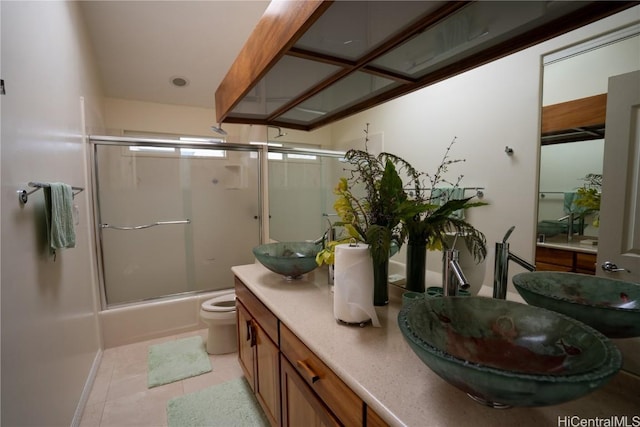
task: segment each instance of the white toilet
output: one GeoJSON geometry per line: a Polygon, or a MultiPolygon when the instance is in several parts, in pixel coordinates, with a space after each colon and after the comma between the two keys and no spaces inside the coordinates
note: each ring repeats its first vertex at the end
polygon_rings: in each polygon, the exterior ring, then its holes
{"type": "Polygon", "coordinates": [[[229,291],[206,301],[201,304],[200,316],[203,322],[207,324],[208,328],[208,337],[206,343],[206,349],[209,354],[220,354],[231,353],[237,351],[237,340],[235,296],[235,291],[229,291]]]}

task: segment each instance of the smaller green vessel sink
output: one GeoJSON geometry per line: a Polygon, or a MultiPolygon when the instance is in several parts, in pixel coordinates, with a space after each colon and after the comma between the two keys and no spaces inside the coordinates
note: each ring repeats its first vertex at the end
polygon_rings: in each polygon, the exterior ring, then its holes
{"type": "Polygon", "coordinates": [[[253,253],[257,260],[268,269],[276,273],[285,276],[288,280],[298,279],[303,275],[313,270],[318,267],[315,258],[318,253],[321,249],[321,245],[310,242],[275,242],[261,245],[253,248],[253,253]]]}
{"type": "Polygon", "coordinates": [[[640,336],[640,284],[576,273],[558,272],[528,272],[515,275],[512,280],[518,292],[529,304],[559,312],[576,319],[598,330],[605,335],[611,338],[627,338],[640,336]]]}
{"type": "Polygon", "coordinates": [[[426,298],[405,306],[398,315],[399,327],[411,348],[428,367],[449,383],[468,393],[475,400],[492,407],[500,408],[512,406],[541,406],[558,404],[578,398],[595,390],[604,384],[619,371],[622,361],[619,350],[604,336],[589,326],[561,314],[541,308],[510,301],[475,296],[458,297],[426,298]]]}

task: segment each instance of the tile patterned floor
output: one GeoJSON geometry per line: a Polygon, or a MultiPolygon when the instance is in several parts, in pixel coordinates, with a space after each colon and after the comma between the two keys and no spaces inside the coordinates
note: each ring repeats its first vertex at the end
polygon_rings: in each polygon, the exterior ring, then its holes
{"type": "Polygon", "coordinates": [[[206,340],[207,330],[201,330],[147,341],[105,350],[97,375],[80,423],[80,427],[123,427],[128,426],[151,427],[167,427],[166,404],[170,399],[184,394],[194,392],[242,376],[242,371],[237,360],[237,353],[222,355],[210,355],[212,372],[150,389],[147,388],[147,354],[149,345],[157,344],[194,335],[200,335],[206,340]]]}

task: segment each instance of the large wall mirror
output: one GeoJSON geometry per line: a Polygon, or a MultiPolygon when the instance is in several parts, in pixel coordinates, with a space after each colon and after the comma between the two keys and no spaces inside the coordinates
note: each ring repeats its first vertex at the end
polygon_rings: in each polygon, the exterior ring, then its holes
{"type": "MultiPolygon", "coordinates": [[[[603,170],[603,154],[607,149],[605,121],[608,78],[640,70],[640,23],[615,32],[545,56],[543,72],[542,127],[538,208],[538,242],[536,246],[536,266],[538,270],[571,271],[596,275],[596,264],[598,253],[597,241],[604,236],[594,224],[598,212],[590,212],[581,224],[579,207],[570,205],[572,194],[591,184],[598,190],[597,183],[589,183],[587,176],[599,176],[603,170]],[[572,214],[577,227],[569,229],[567,222],[571,209],[578,210],[572,214]]],[[[624,355],[623,369],[640,376],[640,338],[614,340],[624,355]]],[[[607,226],[605,217],[601,225],[607,226]]]]}
{"type": "Polygon", "coordinates": [[[539,270],[571,271],[594,274],[599,229],[598,200],[602,175],[605,134],[606,94],[609,77],[640,69],[640,24],[546,55],[543,59],[542,136],[541,141],[538,213],[536,260],[539,270]]]}

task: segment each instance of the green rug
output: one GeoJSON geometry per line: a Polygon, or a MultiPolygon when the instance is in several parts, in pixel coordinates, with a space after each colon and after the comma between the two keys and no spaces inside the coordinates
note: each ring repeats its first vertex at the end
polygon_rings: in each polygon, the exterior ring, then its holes
{"type": "Polygon", "coordinates": [[[167,405],[168,427],[250,427],[268,426],[270,425],[246,381],[243,377],[196,392],[184,395],[170,400],[167,405]]]}
{"type": "Polygon", "coordinates": [[[195,336],[155,345],[149,347],[148,356],[148,388],[151,388],[202,374],[212,370],[210,361],[201,336],[195,336]]]}

